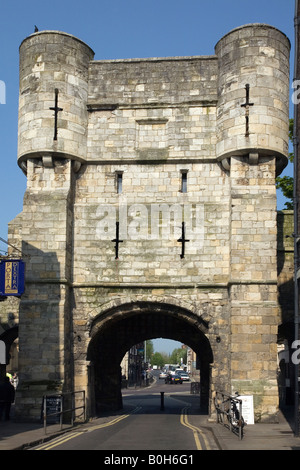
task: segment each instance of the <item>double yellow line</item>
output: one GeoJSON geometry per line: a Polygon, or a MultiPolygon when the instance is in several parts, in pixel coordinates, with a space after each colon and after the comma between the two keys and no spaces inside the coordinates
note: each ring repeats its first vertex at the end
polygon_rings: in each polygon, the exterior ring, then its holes
{"type": "Polygon", "coordinates": [[[115,424],[130,416],[132,414],[134,414],[141,410],[142,406],[138,406],[132,410],[129,414],[125,414],[118,417],[112,420],[112,421],[88,428],[88,432],[98,429],[99,429],[114,425],[115,424]]]}
{"type": "Polygon", "coordinates": [[[73,433],[56,438],[51,444],[48,443],[40,446],[35,449],[36,450],[51,450],[51,449],[64,443],[82,434],[82,432],[75,432],[77,433],[73,433]]]}
{"type": "Polygon", "coordinates": [[[194,437],[197,449],[197,450],[211,450],[211,447],[207,438],[207,437],[203,431],[197,427],[193,425],[191,425],[188,421],[188,416],[187,418],[189,406],[188,408],[188,405],[181,410],[181,414],[180,419],[181,424],[192,430],[193,432],[194,437]],[[203,449],[202,445],[200,441],[199,436],[201,436],[205,445],[205,448],[203,449]]]}
{"type": "Polygon", "coordinates": [[[109,422],[94,426],[92,426],[87,429],[83,431],[76,432],[56,438],[55,440],[50,443],[39,446],[36,450],[50,450],[53,448],[65,443],[66,442],[72,439],[81,435],[86,432],[90,432],[99,429],[114,425],[126,418],[130,416],[130,414],[132,414],[138,412],[141,408],[142,407],[137,407],[129,414],[125,414],[118,417],[109,422]]]}
{"type": "MultiPolygon", "coordinates": [[[[92,426],[83,431],[73,432],[59,437],[50,443],[43,444],[36,448],[36,450],[50,450],[56,447],[65,443],[70,440],[79,436],[86,432],[91,432],[95,430],[107,427],[112,426],[125,419],[130,416],[130,415],[139,411],[142,407],[137,407],[129,414],[125,414],[117,417],[109,422],[98,425],[92,426]]],[[[189,423],[188,418],[188,411],[189,407],[187,406],[181,410],[180,423],[184,426],[192,430],[194,437],[197,449],[198,450],[211,450],[211,447],[207,438],[205,434],[202,430],[195,426],[189,423]],[[199,436],[201,436],[203,441],[205,445],[204,449],[200,441],[199,436]]]]}

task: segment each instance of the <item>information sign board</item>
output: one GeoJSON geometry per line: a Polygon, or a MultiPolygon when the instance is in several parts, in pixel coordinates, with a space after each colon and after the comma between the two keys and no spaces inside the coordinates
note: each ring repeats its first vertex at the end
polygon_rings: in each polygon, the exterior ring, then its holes
{"type": "Polygon", "coordinates": [[[242,415],[244,420],[246,424],[254,424],[254,412],[253,399],[253,395],[246,395],[240,396],[240,394],[237,398],[242,400],[242,415]]]}
{"type": "Polygon", "coordinates": [[[53,395],[53,396],[48,395],[44,397],[44,398],[42,406],[42,417],[44,417],[44,403],[46,399],[46,409],[47,423],[51,423],[55,424],[60,422],[60,416],[59,412],[61,411],[62,400],[62,396],[53,395]]]}

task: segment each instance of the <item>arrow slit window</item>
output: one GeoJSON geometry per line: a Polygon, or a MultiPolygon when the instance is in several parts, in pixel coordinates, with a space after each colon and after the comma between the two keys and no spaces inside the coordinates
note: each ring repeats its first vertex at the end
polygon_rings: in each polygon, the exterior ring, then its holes
{"type": "Polygon", "coordinates": [[[117,193],[120,194],[122,193],[123,177],[123,173],[121,172],[116,172],[116,183],[117,193]]]}
{"type": "Polygon", "coordinates": [[[181,192],[183,193],[187,193],[187,180],[188,170],[181,170],[181,192]]]}

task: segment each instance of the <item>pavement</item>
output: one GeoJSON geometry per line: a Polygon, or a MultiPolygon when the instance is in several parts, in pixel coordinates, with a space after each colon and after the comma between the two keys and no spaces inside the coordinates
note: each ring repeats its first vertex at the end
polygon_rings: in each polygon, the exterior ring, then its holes
{"type": "MultiPolygon", "coordinates": [[[[300,450],[300,437],[295,437],[292,428],[293,409],[288,410],[279,413],[279,422],[275,424],[264,424],[260,423],[245,426],[243,439],[241,440],[221,424],[208,422],[205,416],[199,415],[199,421],[197,424],[197,417],[193,416],[193,424],[204,425],[213,433],[217,446],[218,450],[278,450],[300,450]]],[[[74,431],[74,427],[66,426],[62,430],[58,424],[47,425],[46,432],[42,423],[26,423],[16,422],[13,418],[8,422],[0,421],[0,450],[25,450],[37,445],[53,439],[63,433],[74,431]]],[[[75,425],[76,429],[109,421],[113,419],[116,415],[107,415],[83,424],[75,425]]]]}
{"type": "Polygon", "coordinates": [[[267,451],[300,450],[300,437],[295,437],[293,430],[293,410],[292,407],[279,412],[278,423],[269,424],[265,423],[257,423],[253,425],[246,425],[244,428],[244,435],[241,441],[235,434],[220,424],[214,423],[212,425],[212,429],[216,440],[219,444],[221,450],[262,450],[267,451]]]}

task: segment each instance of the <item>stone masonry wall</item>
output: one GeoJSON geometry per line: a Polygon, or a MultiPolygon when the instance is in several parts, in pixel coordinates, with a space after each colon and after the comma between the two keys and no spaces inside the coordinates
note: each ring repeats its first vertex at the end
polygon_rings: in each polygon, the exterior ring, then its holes
{"type": "MultiPolygon", "coordinates": [[[[40,413],[40,398],[45,390],[84,388],[91,398],[90,350],[101,345],[101,338],[116,338],[118,319],[127,319],[131,312],[121,307],[142,302],[159,303],[162,318],[166,307],[169,320],[183,319],[183,338],[192,331],[194,346],[199,340],[209,352],[203,365],[211,399],[216,389],[254,394],[256,420],[276,419],[278,396],[276,388],[276,337],[278,323],[276,241],[276,205],[275,176],[287,162],[289,73],[288,66],[289,41],[281,32],[267,25],[247,25],[231,32],[218,42],[215,56],[203,57],[94,61],[91,48],[72,36],[58,32],[38,32],[23,41],[20,51],[19,163],[28,178],[22,217],[22,249],[28,256],[26,293],[20,303],[20,413],[29,399],[31,417],[40,413]],[[58,93],[57,139],[53,138],[54,122],[53,109],[55,89],[58,93]],[[253,106],[245,106],[247,83],[253,106]],[[107,319],[111,320],[112,331],[101,327],[107,319]],[[186,238],[183,252],[182,235],[186,238]]],[[[118,372],[115,368],[112,382],[118,383],[118,372]]],[[[143,339],[147,328],[144,322],[141,333],[143,339]]],[[[128,346],[124,327],[121,337],[128,346]]],[[[101,373],[95,376],[101,389],[101,373]]]]}
{"type": "Polygon", "coordinates": [[[229,194],[228,178],[219,168],[210,164],[181,163],[153,164],[149,177],[149,168],[146,164],[136,165],[110,165],[83,167],[78,177],[75,205],[74,276],[74,283],[114,282],[137,283],[161,283],[168,282],[177,283],[226,282],[229,274],[229,194]],[[186,213],[186,238],[191,240],[186,244],[184,260],[180,258],[181,246],[179,241],[184,213],[186,213]],[[112,241],[115,237],[117,220],[120,220],[120,237],[123,241],[119,248],[119,261],[115,260],[115,245],[112,241]],[[180,188],[182,167],[188,171],[188,194],[181,193],[180,188]],[[117,194],[115,182],[116,172],[123,170],[122,194],[117,194]]]}

